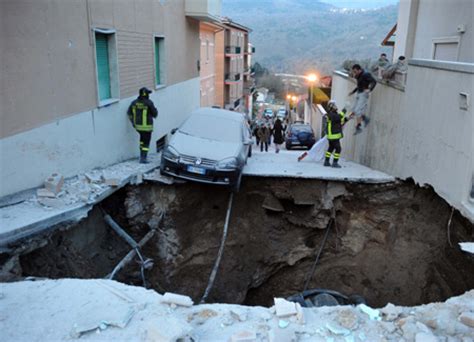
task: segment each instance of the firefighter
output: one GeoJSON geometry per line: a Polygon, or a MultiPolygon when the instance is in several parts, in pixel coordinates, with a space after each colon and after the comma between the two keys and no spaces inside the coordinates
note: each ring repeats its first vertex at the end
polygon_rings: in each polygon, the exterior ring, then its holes
{"type": "Polygon", "coordinates": [[[128,109],[128,116],[134,127],[140,136],[140,156],[139,163],[148,163],[147,156],[153,129],[153,119],[158,117],[158,112],[153,102],[149,99],[149,95],[152,91],[144,87],[139,90],[139,97],[131,103],[128,109]]]}
{"type": "Polygon", "coordinates": [[[343,136],[342,129],[345,122],[345,110],[339,113],[335,101],[329,101],[328,106],[326,133],[329,144],[328,150],[325,155],[325,159],[324,166],[331,166],[330,161],[331,155],[334,155],[333,160],[332,167],[337,168],[341,168],[338,162],[340,157],[341,149],[340,138],[341,140],[343,136]]]}

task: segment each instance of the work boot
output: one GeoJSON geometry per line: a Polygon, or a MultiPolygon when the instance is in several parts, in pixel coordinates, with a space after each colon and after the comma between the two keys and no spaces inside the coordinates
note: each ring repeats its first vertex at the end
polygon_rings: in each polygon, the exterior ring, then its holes
{"type": "Polygon", "coordinates": [[[324,166],[328,167],[331,166],[330,162],[330,158],[325,158],[324,166]]]}
{"type": "Polygon", "coordinates": [[[141,150],[139,163],[143,164],[147,164],[149,163],[147,159],[147,153],[146,151],[142,151],[141,150]]]}
{"type": "Polygon", "coordinates": [[[364,123],[364,127],[368,127],[367,126],[370,122],[370,118],[364,115],[362,117],[364,123]]]}
{"type": "Polygon", "coordinates": [[[332,166],[334,168],[341,168],[341,165],[339,165],[338,160],[334,160],[332,166]]]}

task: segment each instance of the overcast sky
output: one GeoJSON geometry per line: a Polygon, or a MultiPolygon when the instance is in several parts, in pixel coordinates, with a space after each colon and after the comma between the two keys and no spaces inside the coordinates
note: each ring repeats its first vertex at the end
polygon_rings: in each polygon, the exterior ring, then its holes
{"type": "Polygon", "coordinates": [[[399,0],[321,0],[321,1],[343,8],[350,8],[354,9],[367,8],[377,8],[386,6],[391,5],[398,4],[399,0]]]}

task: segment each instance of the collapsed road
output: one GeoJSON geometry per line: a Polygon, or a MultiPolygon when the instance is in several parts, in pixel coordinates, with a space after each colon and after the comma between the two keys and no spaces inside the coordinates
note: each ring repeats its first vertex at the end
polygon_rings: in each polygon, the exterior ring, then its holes
{"type": "MultiPolygon", "coordinates": [[[[332,218],[335,224],[328,236],[308,288],[326,288],[348,295],[362,296],[370,306],[380,307],[389,302],[401,305],[415,305],[444,300],[474,288],[474,259],[458,249],[457,242],[470,240],[474,233],[472,224],[455,210],[447,237],[447,224],[452,212],[451,207],[430,188],[400,181],[381,184],[363,184],[350,182],[308,179],[245,177],[240,191],[234,198],[225,248],[208,302],[271,306],[274,297],[287,297],[302,291],[332,218]]],[[[156,233],[139,249],[144,257],[151,259],[153,264],[143,270],[136,258],[123,267],[113,278],[128,284],[143,286],[143,271],[147,286],[159,292],[175,292],[188,295],[198,302],[203,295],[220,248],[228,201],[228,192],[224,189],[193,183],[168,185],[147,182],[140,185],[129,185],[117,191],[94,207],[87,217],[74,224],[63,224],[41,235],[12,244],[8,253],[1,253],[2,281],[15,281],[29,277],[46,278],[105,278],[130,251],[130,245],[105,222],[103,210],[135,241],[141,241],[152,229],[156,233]]]]}

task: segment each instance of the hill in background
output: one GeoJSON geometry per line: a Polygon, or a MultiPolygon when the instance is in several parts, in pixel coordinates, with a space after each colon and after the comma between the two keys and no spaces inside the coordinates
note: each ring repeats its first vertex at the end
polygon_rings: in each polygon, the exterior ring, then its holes
{"type": "Polygon", "coordinates": [[[347,59],[377,59],[380,53],[384,52],[391,56],[391,48],[381,47],[380,43],[396,22],[398,11],[398,7],[394,5],[376,9],[343,9],[318,0],[223,0],[223,14],[252,29],[251,42],[256,46],[256,52],[254,60],[274,72],[285,72],[301,74],[313,69],[326,74],[341,66],[343,61],[347,59]]]}

